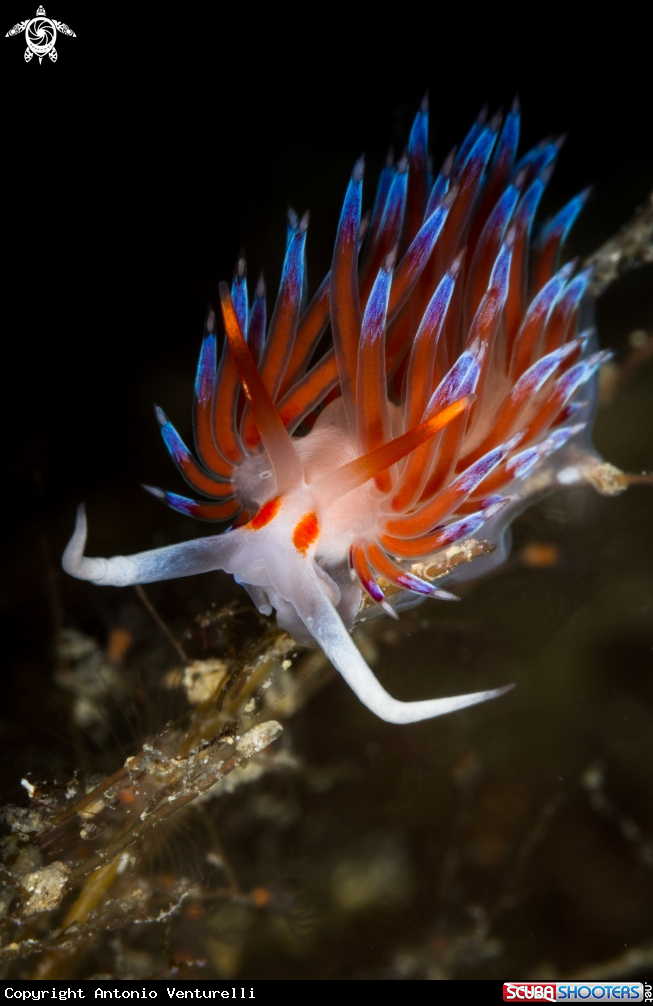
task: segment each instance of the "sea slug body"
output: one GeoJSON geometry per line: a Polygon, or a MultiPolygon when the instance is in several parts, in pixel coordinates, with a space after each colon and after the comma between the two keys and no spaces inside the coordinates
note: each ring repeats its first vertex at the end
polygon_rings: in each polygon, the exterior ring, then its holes
{"type": "Polygon", "coordinates": [[[239,259],[231,288],[222,283],[220,292],[225,338],[219,353],[216,315],[208,313],[197,372],[194,411],[195,459],[161,409],[156,410],[164,442],[183,478],[204,501],[146,486],[168,506],[205,521],[230,521],[229,530],[172,546],[108,559],[85,557],[86,519],[83,506],[62,560],[65,571],[100,585],[140,584],[219,569],[234,575],[263,613],[270,614],[300,642],[319,644],[364,704],[385,721],[407,723],[438,716],[501,695],[506,688],[432,700],[400,703],[383,690],[348,633],[365,598],[391,615],[411,599],[453,597],[410,568],[437,566],[450,548],[478,533],[496,549],[455,568],[448,581],[480,575],[506,556],[508,524],[531,502],[558,487],[596,481],[601,462],[589,440],[599,368],[610,354],[598,351],[591,323],[590,272],[559,264],[562,245],[588,194],[577,196],[533,236],[536,211],[559,152],[559,142],[545,142],[517,159],[520,113],[516,101],[504,122],[480,116],[458,150],[451,151],[435,180],[430,177],[427,147],[428,109],[424,102],[413,124],[406,156],[383,169],[371,215],[362,217],[363,161],[354,166],[341,213],[331,269],[309,304],[303,307],[305,249],[308,219],[291,217],[280,291],[268,325],[262,279],[250,304],[244,258],[239,259]],[[317,354],[330,325],[331,345],[317,354]],[[380,581],[393,586],[392,596],[384,594],[380,581]]]}

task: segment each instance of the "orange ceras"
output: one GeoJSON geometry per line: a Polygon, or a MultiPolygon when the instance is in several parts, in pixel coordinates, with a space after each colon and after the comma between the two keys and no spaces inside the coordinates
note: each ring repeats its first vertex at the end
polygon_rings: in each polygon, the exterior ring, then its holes
{"type": "Polygon", "coordinates": [[[276,515],[279,509],[281,502],[281,497],[277,496],[269,500],[263,504],[257,513],[246,526],[249,530],[259,530],[268,524],[276,515]]]}
{"type": "Polygon", "coordinates": [[[297,524],[294,530],[292,540],[295,547],[300,553],[305,554],[309,547],[318,538],[320,531],[319,524],[316,513],[312,512],[304,515],[297,524]]]}

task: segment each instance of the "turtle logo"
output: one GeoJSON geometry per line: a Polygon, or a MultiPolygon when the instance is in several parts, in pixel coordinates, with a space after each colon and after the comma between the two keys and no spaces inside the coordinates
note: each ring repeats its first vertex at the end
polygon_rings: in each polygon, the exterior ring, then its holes
{"type": "Polygon", "coordinates": [[[28,62],[37,54],[40,63],[46,54],[52,62],[56,62],[58,55],[55,45],[57,31],[72,37],[76,37],[75,33],[64,23],[46,17],[43,6],[39,6],[34,18],[16,24],[7,32],[5,37],[18,35],[24,31],[27,44],[27,48],[24,54],[25,61],[28,62]]]}

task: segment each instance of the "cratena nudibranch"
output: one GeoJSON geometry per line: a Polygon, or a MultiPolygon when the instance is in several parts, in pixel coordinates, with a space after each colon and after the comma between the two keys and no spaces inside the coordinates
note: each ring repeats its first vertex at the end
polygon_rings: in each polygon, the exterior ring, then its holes
{"type": "Polygon", "coordinates": [[[401,702],[390,696],[376,679],[349,634],[364,594],[390,613],[411,597],[453,597],[413,571],[417,560],[437,561],[438,554],[479,532],[497,548],[451,574],[451,581],[478,575],[506,556],[505,530],[520,511],[552,488],[589,481],[600,487],[604,465],[588,440],[597,392],[597,371],[610,354],[598,351],[591,321],[590,272],[559,265],[562,243],[587,197],[583,192],[533,235],[535,215],[561,144],[547,140],[517,160],[520,113],[516,103],[504,121],[479,117],[459,149],[451,151],[434,181],[430,174],[427,147],[428,110],[425,103],[414,121],[406,155],[382,171],[371,215],[361,217],[364,160],[355,163],[342,209],[330,271],[306,307],[303,302],[307,217],[291,220],[279,294],[268,325],[263,280],[249,301],[244,259],[239,259],[232,286],[219,286],[225,338],[219,353],[215,314],[209,311],[197,371],[194,410],[195,460],[162,410],[156,410],[165,444],[184,479],[206,502],[151,488],[169,506],[202,520],[231,522],[225,532],[128,556],[85,558],[87,527],[83,506],[62,561],[66,572],[101,585],[134,585],[221,569],[234,575],[263,614],[276,609],[278,622],[300,642],[318,643],[363,703],[385,721],[407,723],[442,715],[502,694],[506,688],[432,700],[401,702]],[[332,335],[329,348],[316,358],[328,326],[332,335]],[[384,596],[379,579],[396,588],[391,599],[384,596]]]}

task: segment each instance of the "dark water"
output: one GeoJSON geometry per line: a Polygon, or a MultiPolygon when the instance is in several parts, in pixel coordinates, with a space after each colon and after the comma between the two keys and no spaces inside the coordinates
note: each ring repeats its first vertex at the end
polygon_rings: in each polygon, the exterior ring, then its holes
{"type": "MultiPolygon", "coordinates": [[[[435,163],[463,136],[480,105],[523,97],[525,143],[569,128],[570,136],[543,209],[550,210],[593,181],[596,190],[569,244],[574,254],[588,254],[627,219],[653,185],[651,138],[641,129],[643,81],[635,58],[629,76],[612,75],[602,84],[600,107],[590,82],[603,72],[599,58],[585,55],[572,74],[545,80],[526,56],[509,65],[484,53],[453,91],[450,63],[409,61],[388,78],[344,81],[331,61],[309,69],[297,90],[295,60],[247,58],[242,79],[197,54],[190,38],[174,38],[174,56],[147,58],[125,32],[111,59],[97,60],[85,41],[99,26],[69,14],[78,39],[62,41],[57,65],[6,65],[12,93],[5,275],[4,461],[6,470],[2,618],[3,681],[1,779],[5,798],[20,800],[20,775],[46,778],[112,771],[175,711],[175,696],[154,687],[139,698],[137,715],[116,707],[101,743],[80,736],[53,676],[53,622],[59,604],[64,622],[104,644],[113,628],[126,626],[138,642],[124,672],[149,683],[178,664],[131,594],[94,588],[55,574],[78,501],[88,503],[94,554],[126,553],[196,536],[198,526],[143,494],[138,481],[179,489],[158,437],[150,406],[156,400],[187,435],[193,375],[204,310],[244,243],[253,279],[264,266],[269,289],[279,281],[286,204],[312,211],[308,243],[309,280],[316,284],[328,267],[341,197],[353,162],[364,148],[373,179],[390,141],[400,151],[422,92],[430,86],[435,163]],[[58,112],[44,139],[34,131],[34,112],[46,101],[58,112]]],[[[337,679],[311,700],[286,729],[301,768],[269,777],[206,807],[242,890],[273,892],[263,908],[235,901],[183,911],[170,934],[173,958],[208,962],[190,976],[306,979],[564,977],[653,942],[650,907],[653,896],[653,494],[644,486],[611,500],[581,489],[551,497],[517,520],[512,560],[492,577],[466,588],[461,605],[424,605],[379,636],[376,670],[389,691],[401,698],[469,691],[515,681],[518,688],[500,701],[436,722],[400,728],[378,722],[337,679]],[[524,550],[535,542],[551,546],[552,565],[534,568],[524,550]]],[[[594,440],[605,458],[627,471],[653,470],[653,366],[649,360],[598,414],[594,440]]],[[[599,341],[625,359],[632,330],[653,330],[653,278],[650,267],[624,279],[598,305],[599,341]]],[[[179,638],[207,606],[246,598],[225,575],[152,586],[150,596],[179,638]]],[[[166,967],[160,927],[122,933],[120,950],[99,944],[73,965],[71,973],[156,974],[166,967]]],[[[149,852],[152,877],[189,875],[207,883],[207,825],[189,813],[149,852]]]]}

